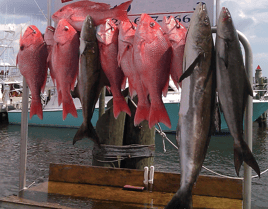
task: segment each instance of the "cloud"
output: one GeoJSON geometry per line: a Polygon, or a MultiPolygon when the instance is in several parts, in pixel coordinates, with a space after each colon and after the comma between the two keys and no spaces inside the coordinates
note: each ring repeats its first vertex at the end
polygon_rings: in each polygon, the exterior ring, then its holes
{"type": "Polygon", "coordinates": [[[254,61],[260,62],[258,61],[267,61],[268,59],[268,53],[256,53],[253,55],[254,61]]]}
{"type": "Polygon", "coordinates": [[[4,0],[0,1],[0,13],[2,17],[2,18],[8,16],[6,15],[11,15],[16,18],[16,17],[25,16],[31,16],[34,18],[39,16],[44,18],[38,7],[39,6],[45,15],[47,14],[47,1],[45,0],[31,0],[32,1],[26,0],[15,0],[9,1],[4,0]],[[36,5],[35,1],[38,3],[36,5]]]}

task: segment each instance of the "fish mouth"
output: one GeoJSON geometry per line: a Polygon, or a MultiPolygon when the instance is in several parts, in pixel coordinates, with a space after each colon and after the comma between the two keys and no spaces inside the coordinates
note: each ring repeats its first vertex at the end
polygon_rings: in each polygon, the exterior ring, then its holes
{"type": "Polygon", "coordinates": [[[223,16],[223,21],[225,21],[231,19],[231,16],[229,10],[225,7],[222,8],[223,16]]]}
{"type": "Polygon", "coordinates": [[[206,4],[202,2],[198,3],[201,4],[200,11],[201,12],[207,10],[206,5],[206,4]]]}
{"type": "Polygon", "coordinates": [[[94,24],[92,17],[88,15],[85,20],[86,21],[88,26],[91,28],[95,25],[94,24]]]}

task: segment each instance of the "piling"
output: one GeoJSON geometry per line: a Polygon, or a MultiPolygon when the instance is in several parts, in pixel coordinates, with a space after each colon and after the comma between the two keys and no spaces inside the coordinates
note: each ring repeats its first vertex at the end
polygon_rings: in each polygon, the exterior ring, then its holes
{"type": "MultiPolygon", "coordinates": [[[[134,120],[136,109],[135,105],[129,100],[128,104],[130,108],[131,112],[131,117],[127,116],[126,119],[124,138],[124,145],[136,144],[143,145],[155,145],[155,128],[149,129],[148,121],[146,120],[140,123],[138,126],[134,126],[134,120]]],[[[139,169],[143,170],[145,166],[149,166],[153,165],[154,159],[153,155],[150,157],[133,158],[125,159],[122,163],[125,168],[137,169],[139,169]]],[[[134,103],[137,104],[138,100],[137,96],[136,95],[133,99],[134,103]]]]}
{"type": "MultiPolygon", "coordinates": [[[[123,146],[124,129],[126,113],[122,112],[119,115],[117,119],[114,118],[113,107],[113,100],[109,101],[107,105],[107,109],[103,115],[101,116],[97,122],[96,127],[96,131],[100,140],[101,145],[102,144],[109,145],[123,146]]],[[[119,159],[112,162],[108,162],[109,160],[104,158],[98,159],[93,157],[93,161],[92,164],[96,166],[112,167],[116,167],[120,168],[120,161],[119,159]]]]}

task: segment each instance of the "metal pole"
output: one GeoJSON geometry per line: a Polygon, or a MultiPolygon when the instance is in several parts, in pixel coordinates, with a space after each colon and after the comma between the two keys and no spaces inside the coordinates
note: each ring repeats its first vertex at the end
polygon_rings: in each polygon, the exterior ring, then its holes
{"type": "Polygon", "coordinates": [[[217,26],[218,22],[219,15],[221,10],[221,4],[220,0],[216,0],[216,19],[215,26],[217,26]]]}
{"type": "MultiPolygon", "coordinates": [[[[239,31],[237,31],[239,39],[243,46],[245,51],[245,68],[251,85],[252,87],[253,81],[253,55],[251,47],[249,42],[247,38],[239,31]]],[[[244,133],[244,138],[250,149],[251,151],[252,149],[252,127],[253,105],[253,98],[250,96],[248,96],[247,104],[245,112],[244,125],[245,132],[244,133]]],[[[251,183],[252,169],[248,165],[244,163],[244,172],[243,193],[243,209],[251,209],[251,183]]],[[[216,33],[217,29],[217,27],[212,27],[212,33],[216,33]]]]}
{"type": "MultiPolygon", "coordinates": [[[[245,126],[244,138],[247,143],[251,151],[252,149],[252,125],[253,105],[253,98],[250,96],[248,96],[244,122],[245,126]]],[[[242,33],[238,31],[239,39],[243,46],[244,46],[245,52],[245,66],[251,86],[252,86],[253,82],[253,55],[251,47],[249,42],[247,39],[242,33]]],[[[251,167],[244,163],[244,177],[243,198],[243,209],[251,209],[251,181],[252,171],[251,167]]]]}
{"type": "Polygon", "coordinates": [[[21,138],[20,145],[21,143],[20,150],[20,161],[19,180],[19,195],[20,197],[23,193],[21,192],[25,189],[26,185],[26,172],[27,152],[27,148],[28,128],[28,106],[29,90],[26,81],[26,80],[23,76],[23,93],[22,104],[21,123],[21,138]]]}
{"type": "Polygon", "coordinates": [[[53,0],[47,0],[47,17],[48,15],[47,20],[47,25],[50,26],[51,26],[51,1],[53,0]]]}

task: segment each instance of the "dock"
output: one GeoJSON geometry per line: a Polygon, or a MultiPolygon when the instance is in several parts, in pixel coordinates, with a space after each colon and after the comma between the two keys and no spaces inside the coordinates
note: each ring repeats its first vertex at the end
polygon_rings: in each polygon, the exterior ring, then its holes
{"type": "MultiPolygon", "coordinates": [[[[179,187],[180,178],[180,174],[175,173],[155,172],[153,184],[149,184],[148,188],[143,184],[144,174],[143,170],[130,169],[110,168],[90,166],[55,164],[50,164],[49,178],[49,182],[44,182],[25,190],[18,196],[13,196],[5,197],[0,199],[0,207],[16,209],[19,208],[62,208],[66,209],[73,208],[116,208],[124,209],[135,208],[164,208],[171,199],[179,187]],[[139,188],[145,186],[145,190],[132,191],[122,189],[126,185],[131,185],[139,188]]],[[[222,208],[229,209],[242,208],[242,179],[232,179],[210,176],[199,176],[198,180],[193,190],[193,208],[222,208]]]]}

